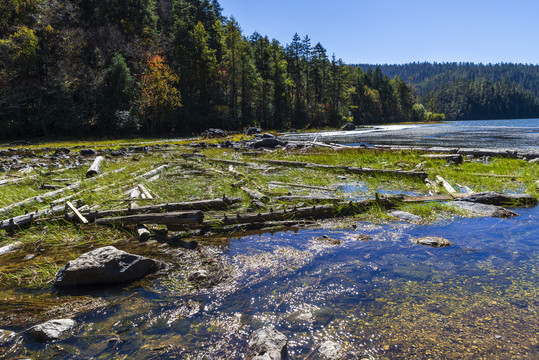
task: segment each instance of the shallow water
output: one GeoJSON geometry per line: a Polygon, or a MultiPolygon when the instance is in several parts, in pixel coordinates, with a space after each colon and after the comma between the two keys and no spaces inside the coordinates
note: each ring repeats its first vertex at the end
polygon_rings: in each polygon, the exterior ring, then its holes
{"type": "Polygon", "coordinates": [[[518,120],[459,121],[446,122],[439,124],[399,125],[377,126],[369,128],[360,128],[355,131],[348,131],[313,133],[286,134],[283,138],[291,140],[313,140],[351,144],[425,146],[485,148],[513,148],[533,150],[539,150],[539,119],[522,119],[518,120]]]}
{"type": "Polygon", "coordinates": [[[73,338],[45,346],[26,342],[3,354],[8,358],[23,355],[38,359],[100,358],[159,359],[242,359],[250,333],[263,325],[272,324],[289,338],[289,359],[311,358],[310,352],[326,339],[337,341],[360,358],[383,359],[460,359],[464,358],[515,359],[535,359],[539,353],[538,336],[539,240],[539,207],[515,210],[522,216],[503,220],[491,218],[463,219],[431,225],[414,225],[398,223],[383,225],[359,223],[355,229],[307,230],[234,238],[220,248],[221,255],[233,270],[233,278],[212,289],[185,296],[174,285],[174,276],[156,279],[143,287],[111,288],[92,293],[93,297],[106,299],[109,304],[77,317],[78,326],[73,338]],[[441,235],[454,243],[452,247],[436,249],[411,244],[410,238],[441,235]],[[343,241],[337,246],[314,239],[323,234],[343,241]],[[357,236],[366,234],[372,238],[363,242],[357,236]]]}

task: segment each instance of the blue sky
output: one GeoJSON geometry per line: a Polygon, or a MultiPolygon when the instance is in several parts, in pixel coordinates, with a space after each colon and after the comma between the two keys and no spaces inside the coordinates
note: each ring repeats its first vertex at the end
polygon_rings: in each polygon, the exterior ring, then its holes
{"type": "Polygon", "coordinates": [[[302,38],[308,34],[313,44],[320,41],[327,50],[348,63],[404,63],[418,61],[496,63],[505,62],[539,64],[539,0],[386,0],[335,0],[331,1],[309,0],[220,0],[224,16],[233,15],[240,24],[246,36],[256,31],[287,45],[296,31],[302,38]]]}

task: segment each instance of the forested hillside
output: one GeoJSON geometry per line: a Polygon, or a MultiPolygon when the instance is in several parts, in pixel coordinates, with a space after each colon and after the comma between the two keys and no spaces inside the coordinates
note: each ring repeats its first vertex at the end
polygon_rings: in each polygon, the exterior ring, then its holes
{"type": "Polygon", "coordinates": [[[330,56],[320,43],[313,44],[308,36],[295,35],[287,46],[258,33],[245,37],[237,21],[222,17],[220,4],[214,0],[3,0],[0,4],[0,131],[1,136],[120,135],[131,133],[162,134],[192,134],[213,126],[237,131],[254,124],[269,129],[338,126],[351,119],[358,124],[397,121],[421,120],[430,116],[421,105],[416,104],[415,96],[402,79],[385,77],[379,69],[366,71],[345,64],[334,56],[330,56]]]}
{"type": "MultiPolygon", "coordinates": [[[[454,63],[412,63],[401,65],[378,65],[386,76],[398,76],[404,79],[414,88],[422,103],[431,111],[439,111],[445,113],[448,119],[492,119],[525,118],[539,117],[539,65],[513,64],[494,64],[454,63]]],[[[359,68],[367,69],[375,66],[362,63],[359,68]]]]}

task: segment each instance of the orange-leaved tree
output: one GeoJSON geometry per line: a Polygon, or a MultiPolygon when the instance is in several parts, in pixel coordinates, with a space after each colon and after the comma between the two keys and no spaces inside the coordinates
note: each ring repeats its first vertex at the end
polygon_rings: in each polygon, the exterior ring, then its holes
{"type": "Polygon", "coordinates": [[[164,57],[159,53],[152,55],[148,55],[146,63],[146,70],[141,80],[141,89],[140,104],[142,115],[145,121],[147,131],[153,133],[166,130],[172,130],[174,126],[173,118],[175,110],[182,106],[181,101],[181,97],[177,87],[179,81],[179,77],[167,63],[164,57]]]}

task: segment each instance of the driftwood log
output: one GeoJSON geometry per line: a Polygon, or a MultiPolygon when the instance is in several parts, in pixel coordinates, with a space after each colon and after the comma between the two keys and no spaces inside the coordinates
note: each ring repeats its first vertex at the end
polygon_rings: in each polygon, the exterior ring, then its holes
{"type": "Polygon", "coordinates": [[[302,168],[308,168],[332,170],[338,170],[350,173],[372,175],[388,175],[395,176],[416,177],[425,180],[428,176],[427,172],[412,171],[392,170],[354,167],[341,165],[326,165],[320,164],[299,162],[293,161],[277,160],[257,159],[256,161],[275,165],[302,168]]]}
{"type": "Polygon", "coordinates": [[[144,242],[150,239],[151,234],[148,228],[144,225],[138,225],[135,229],[137,237],[137,238],[140,242],[144,242]]]}
{"type": "Polygon", "coordinates": [[[126,216],[97,219],[95,223],[99,225],[118,226],[149,224],[157,224],[170,226],[189,225],[194,225],[202,223],[204,216],[202,211],[192,211],[190,212],[153,213],[148,214],[130,215],[126,216]]]}
{"type": "Polygon", "coordinates": [[[248,224],[261,223],[276,221],[283,221],[304,219],[305,220],[313,220],[341,216],[347,216],[365,211],[375,205],[385,208],[391,208],[400,202],[400,198],[381,198],[377,199],[367,200],[346,203],[338,207],[331,205],[325,205],[290,209],[279,212],[272,211],[265,213],[237,215],[226,215],[222,218],[206,221],[200,224],[185,226],[178,226],[172,225],[168,227],[170,231],[175,231],[189,229],[205,229],[218,228],[224,226],[248,224]]]}
{"type": "Polygon", "coordinates": [[[92,164],[88,170],[87,169],[86,176],[88,178],[90,178],[97,175],[101,173],[101,166],[102,162],[106,159],[102,156],[97,156],[92,164]]]}
{"type": "MultiPolygon", "coordinates": [[[[84,217],[90,221],[103,218],[112,217],[133,215],[149,213],[175,212],[179,211],[202,210],[220,210],[228,208],[236,204],[241,202],[241,198],[228,198],[224,197],[220,199],[204,200],[189,202],[173,203],[145,206],[129,209],[119,209],[87,212],[83,213],[84,217]]],[[[43,221],[59,220],[61,219],[43,219],[43,221]]],[[[78,220],[72,216],[69,220],[74,221],[78,220]]]]}
{"type": "Polygon", "coordinates": [[[45,209],[7,219],[0,222],[0,230],[4,230],[11,231],[17,228],[23,227],[30,224],[34,221],[46,216],[61,214],[65,211],[65,205],[59,205],[49,209],[45,209]]]}

